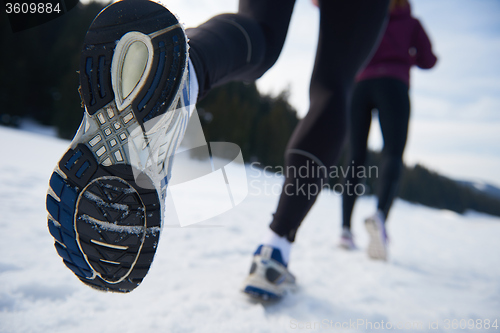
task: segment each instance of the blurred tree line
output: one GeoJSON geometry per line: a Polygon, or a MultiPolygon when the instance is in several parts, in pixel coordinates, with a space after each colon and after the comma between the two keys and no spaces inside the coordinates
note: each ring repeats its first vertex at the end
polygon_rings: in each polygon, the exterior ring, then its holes
{"type": "MultiPolygon", "coordinates": [[[[234,142],[240,146],[246,162],[259,161],[263,167],[270,166],[274,168],[283,166],[285,149],[287,142],[299,120],[295,111],[288,101],[288,92],[284,92],[276,97],[261,95],[254,84],[236,83],[229,83],[211,91],[204,100],[198,104],[198,110],[207,141],[223,141],[234,142]]],[[[500,200],[496,198],[431,171],[418,164],[412,167],[404,166],[402,177],[399,187],[398,196],[404,200],[440,209],[446,209],[462,214],[469,210],[473,210],[493,215],[500,216],[500,200]]],[[[377,166],[380,171],[381,159],[381,153],[370,151],[367,160],[367,166],[377,166]]],[[[367,195],[376,193],[378,184],[376,177],[366,178],[367,195]]],[[[345,169],[349,164],[347,153],[345,148],[336,167],[345,169]]],[[[330,179],[330,189],[337,183],[343,183],[343,178],[330,179]]]]}
{"type": "MultiPolygon", "coordinates": [[[[80,4],[68,13],[59,18],[35,28],[13,34],[10,29],[5,12],[0,13],[0,32],[2,47],[0,54],[0,118],[31,117],[43,124],[57,127],[60,137],[71,139],[79,126],[83,112],[78,91],[78,73],[80,53],[86,31],[93,19],[105,5],[92,2],[86,5],[80,4]]],[[[288,91],[283,92],[275,97],[260,94],[255,83],[231,83],[214,89],[197,106],[207,141],[227,141],[239,144],[246,162],[259,162],[264,166],[283,166],[285,145],[299,120],[295,110],[288,102],[288,91]]],[[[500,204],[499,200],[430,171],[420,165],[405,167],[398,194],[402,199],[432,207],[463,213],[469,209],[500,216],[500,204]]],[[[380,165],[380,154],[371,151],[367,165],[380,165]]],[[[377,186],[376,179],[367,179],[368,193],[375,193],[377,186]]],[[[347,164],[347,157],[343,153],[338,166],[347,164]]],[[[342,182],[342,179],[335,179],[331,182],[342,182]]]]}
{"type": "MultiPolygon", "coordinates": [[[[493,196],[463,184],[434,172],[419,164],[413,166],[404,166],[404,167],[398,191],[398,197],[407,201],[435,208],[450,210],[462,214],[469,210],[473,210],[496,216],[500,216],[500,200],[493,196]]],[[[376,165],[380,171],[381,161],[381,153],[377,152],[370,152],[368,159],[368,165],[376,165]]],[[[376,193],[378,184],[377,179],[368,179],[367,183],[370,193],[376,193]]]]}
{"type": "Polygon", "coordinates": [[[207,141],[226,141],[235,143],[240,146],[243,156],[247,162],[257,161],[266,166],[274,166],[283,165],[285,148],[291,134],[299,120],[295,110],[288,102],[288,92],[285,91],[275,97],[260,94],[255,83],[233,82],[213,89],[197,106],[203,128],[207,141]]]}
{"type": "Polygon", "coordinates": [[[80,4],[61,17],[36,27],[16,33],[11,32],[8,19],[4,11],[0,13],[0,38],[2,46],[0,54],[0,114],[4,118],[31,117],[43,124],[56,126],[61,137],[72,138],[82,118],[83,110],[80,106],[80,98],[77,90],[79,82],[78,73],[80,54],[86,32],[93,19],[105,5],[98,3],[91,3],[87,5],[80,4]]]}

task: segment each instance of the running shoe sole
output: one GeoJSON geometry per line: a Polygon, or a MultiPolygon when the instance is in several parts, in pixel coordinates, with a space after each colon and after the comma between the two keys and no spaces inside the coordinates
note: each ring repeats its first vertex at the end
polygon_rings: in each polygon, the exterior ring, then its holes
{"type": "Polygon", "coordinates": [[[365,221],[365,226],[370,237],[369,244],[367,250],[368,256],[373,259],[387,261],[387,246],[386,242],[384,242],[382,234],[380,229],[376,221],[372,218],[367,218],[365,221]]]}
{"type": "Polygon", "coordinates": [[[184,31],[175,16],[158,3],[142,0],[129,1],[125,0],[109,5],[95,18],[85,37],[80,66],[81,95],[85,107],[84,118],[74,139],[52,174],[46,202],[48,213],[48,228],[55,241],[55,248],[66,266],[85,284],[101,290],[128,293],[140,284],[151,266],[160,235],[163,212],[163,203],[173,155],[184,132],[188,117],[183,105],[188,104],[187,73],[187,39],[184,31]],[[135,159],[140,159],[145,152],[152,167],[138,169],[135,159]]]}

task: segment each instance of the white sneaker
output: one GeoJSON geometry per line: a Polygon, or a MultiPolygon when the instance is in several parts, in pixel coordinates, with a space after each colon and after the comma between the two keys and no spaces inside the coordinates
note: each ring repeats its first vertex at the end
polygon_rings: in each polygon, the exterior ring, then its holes
{"type": "Polygon", "coordinates": [[[387,260],[387,246],[388,240],[384,222],[384,218],[381,212],[377,211],[373,216],[366,218],[365,222],[365,226],[369,234],[370,238],[369,244],[367,250],[368,256],[373,259],[380,260],[387,260]]]}
{"type": "Polygon", "coordinates": [[[188,46],[185,32],[174,15],[158,3],[142,0],[123,0],[106,7],[94,20],[85,37],[80,66],[81,93],[85,108],[84,116],[78,132],[52,174],[47,197],[48,223],[49,231],[55,239],[55,247],[67,267],[73,271],[81,281],[94,288],[119,292],[129,292],[139,285],[147,273],[154,257],[162,225],[164,200],[174,154],[183,136],[189,117],[188,107],[189,103],[188,46]]]}
{"type": "Polygon", "coordinates": [[[264,301],[273,300],[277,300],[283,297],[287,292],[292,291],[296,288],[295,278],[288,270],[283,260],[279,250],[266,245],[260,245],[256,251],[253,258],[249,275],[244,282],[243,292],[254,298],[264,301]]]}
{"type": "Polygon", "coordinates": [[[358,248],[357,247],[354,242],[352,233],[349,229],[344,227],[342,233],[339,245],[342,248],[346,250],[355,250],[358,248]]]}

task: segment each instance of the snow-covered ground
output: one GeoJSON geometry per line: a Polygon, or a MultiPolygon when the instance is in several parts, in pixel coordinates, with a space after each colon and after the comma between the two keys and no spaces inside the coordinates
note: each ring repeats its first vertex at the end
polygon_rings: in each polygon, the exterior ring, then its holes
{"type": "MultiPolygon", "coordinates": [[[[280,180],[266,177],[253,178],[249,168],[250,181],[258,179],[249,190],[249,195],[239,206],[208,221],[183,228],[171,224],[165,227],[155,261],[149,274],[139,288],[129,294],[102,293],[85,286],[65,267],[56,252],[46,226],[45,195],[49,177],[55,164],[66,149],[68,141],[31,133],[0,127],[0,308],[0,332],[121,332],[257,332],[380,331],[390,323],[392,330],[425,332],[461,331],[479,331],[468,328],[483,322],[483,332],[499,331],[491,326],[496,319],[500,326],[500,219],[474,213],[463,216],[396,201],[388,227],[391,239],[390,258],[387,263],[370,261],[364,252],[368,239],[361,220],[374,210],[374,198],[361,198],[354,214],[354,231],[361,250],[347,253],[337,247],[340,230],[340,199],[325,191],[319,198],[300,230],[291,257],[290,269],[297,277],[300,289],[279,303],[263,305],[249,301],[239,290],[250,264],[251,255],[270,220],[277,201],[277,195],[257,195],[255,188],[265,180],[273,185],[280,180]],[[449,319],[450,328],[456,318],[467,329],[445,330],[449,319]],[[484,329],[485,320],[490,320],[490,329],[484,329]]],[[[191,205],[195,210],[199,197],[193,196],[191,205]]]]}

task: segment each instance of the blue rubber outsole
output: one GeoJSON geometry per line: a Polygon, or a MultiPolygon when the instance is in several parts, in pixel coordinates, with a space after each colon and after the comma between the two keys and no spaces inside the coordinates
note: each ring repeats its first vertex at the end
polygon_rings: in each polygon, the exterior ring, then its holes
{"type": "Polygon", "coordinates": [[[268,291],[252,286],[246,286],[243,292],[247,294],[253,298],[265,301],[271,301],[278,300],[281,298],[280,296],[268,291]]]}
{"type": "MultiPolygon", "coordinates": [[[[46,203],[46,207],[49,214],[48,225],[49,232],[55,238],[55,248],[66,266],[85,283],[99,289],[120,292],[129,292],[138,286],[148,271],[154,257],[160,233],[161,219],[161,206],[156,190],[140,188],[135,182],[130,166],[119,165],[107,167],[99,166],[83,187],[78,185],[81,181],[78,170],[72,175],[64,177],[57,171],[53,173],[50,179],[50,188],[46,203]]],[[[89,150],[83,145],[78,145],[76,150],[69,150],[60,162],[59,169],[64,169],[73,158],[73,168],[80,169],[80,164],[95,164],[89,150]],[[75,154],[80,157],[74,159],[75,154]]],[[[84,171],[80,177],[89,176],[84,171]]],[[[89,167],[85,170],[93,170],[89,167]]]]}

